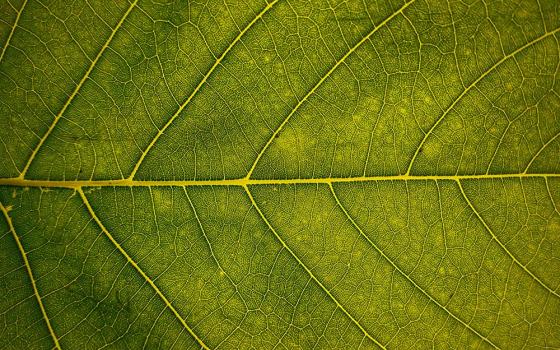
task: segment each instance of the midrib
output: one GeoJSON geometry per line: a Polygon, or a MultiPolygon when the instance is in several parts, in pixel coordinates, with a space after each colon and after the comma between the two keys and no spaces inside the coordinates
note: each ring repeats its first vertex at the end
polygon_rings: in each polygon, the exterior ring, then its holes
{"type": "Polygon", "coordinates": [[[117,186],[132,187],[184,186],[238,186],[261,185],[316,184],[343,183],[377,181],[425,181],[450,180],[454,181],[475,179],[479,180],[490,179],[511,179],[534,178],[560,178],[560,174],[530,173],[532,174],[521,173],[519,174],[495,174],[473,175],[398,175],[376,176],[344,177],[315,178],[293,179],[249,179],[243,178],[239,179],[205,180],[132,180],[128,179],[110,180],[39,180],[12,178],[0,178],[0,186],[70,188],[76,189],[86,187],[113,187],[117,186]]]}

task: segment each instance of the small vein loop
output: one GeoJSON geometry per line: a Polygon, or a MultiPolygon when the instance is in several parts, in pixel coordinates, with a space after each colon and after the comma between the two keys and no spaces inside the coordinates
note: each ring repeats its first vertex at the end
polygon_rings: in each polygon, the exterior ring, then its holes
{"type": "Polygon", "coordinates": [[[182,325],[198,343],[202,349],[210,349],[204,342],[192,329],[186,322],[185,320],[179,313],[172,304],[155,283],[141,268],[115,239],[103,224],[93,209],[87,197],[81,188],[77,188],[76,190],[80,196],[84,205],[91,217],[109,240],[128,262],[141,276],[151,287],[166,306],[174,315],[178,319],[182,325]]]}
{"type": "Polygon", "coordinates": [[[464,189],[460,180],[456,180],[456,182],[463,198],[467,204],[479,221],[484,227],[486,231],[490,234],[492,238],[510,258],[530,276],[534,280],[550,293],[559,298],[560,298],[560,294],[556,291],[547,285],[537,276],[532,272],[514,256],[511,252],[505,245],[495,234],[483,218],[479,211],[476,209],[468,197],[464,189]]]}
{"type": "Polygon", "coordinates": [[[401,13],[416,0],[412,0],[407,2],[400,8],[381,22],[380,24],[375,27],[339,59],[337,61],[306,94],[292,109],[273,133],[259,153],[250,168],[245,178],[250,179],[259,161],[281,131],[291,118],[297,111],[317,90],[338,67],[354,52],[363,44],[370,39],[372,35],[382,28],[395,17],[401,13]]]}
{"type": "Polygon", "coordinates": [[[265,6],[265,8],[240,32],[224,51],[215,61],[214,63],[195,88],[184,102],[179,107],[163,127],[159,129],[156,135],[152,139],[148,145],[141,154],[133,169],[128,177],[131,181],[135,176],[145,158],[159,139],[178,117],[181,113],[197,94],[205,83],[222,61],[233,48],[257,21],[262,18],[264,14],[270,10],[279,0],[273,0],[265,6]]]}
{"type": "Polygon", "coordinates": [[[63,106],[57,114],[46,132],[35,147],[32,152],[18,178],[24,179],[31,165],[45,142],[53,131],[65,112],[84,85],[85,82],[89,77],[94,68],[97,64],[105,51],[109,46],[115,35],[136,5],[139,0],[136,0],[131,3],[129,7],[115,27],[106,41],[103,45],[98,53],[91,63],[87,70],[66,101],[63,106]]]}
{"type": "Polygon", "coordinates": [[[56,335],[50,321],[45,308],[43,304],[42,299],[39,293],[35,278],[32,271],[31,266],[27,257],[27,254],[17,234],[11,218],[9,214],[8,210],[0,201],[0,210],[3,214],[17,246],[24,263],[29,279],[30,279],[33,291],[38,304],[42,315],[48,329],[50,335],[54,343],[54,348],[60,350],[61,348],[58,337],[56,335]]]}
{"type": "Polygon", "coordinates": [[[437,306],[446,311],[449,315],[487,343],[496,349],[501,349],[485,336],[480,333],[470,325],[451,312],[448,308],[436,300],[403,271],[400,268],[394,261],[390,258],[368,237],[342,204],[339,199],[331,183],[328,184],[331,193],[338,206],[352,225],[367,242],[394,268],[418,290],[437,306]]]}
{"type": "Polygon", "coordinates": [[[528,48],[560,31],[560,27],[559,27],[536,38],[524,45],[519,47],[507,55],[506,55],[485,71],[467,87],[458,95],[425,134],[415,151],[407,168],[405,175],[409,175],[416,160],[421,150],[429,137],[445,118],[462,99],[465,95],[483,79],[496,69],[502,64],[509,59],[528,48]]]}

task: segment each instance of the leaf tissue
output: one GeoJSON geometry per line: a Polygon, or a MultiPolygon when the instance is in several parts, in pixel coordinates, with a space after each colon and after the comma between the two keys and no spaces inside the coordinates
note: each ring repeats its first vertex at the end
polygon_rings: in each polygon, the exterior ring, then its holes
{"type": "Polygon", "coordinates": [[[560,2],[556,0],[115,0],[0,0],[0,349],[560,349],[560,2]]]}

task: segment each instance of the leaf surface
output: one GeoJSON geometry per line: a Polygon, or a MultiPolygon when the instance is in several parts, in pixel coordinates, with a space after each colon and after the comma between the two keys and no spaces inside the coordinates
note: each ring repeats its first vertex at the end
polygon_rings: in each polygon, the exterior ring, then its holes
{"type": "Polygon", "coordinates": [[[452,348],[525,349],[560,348],[560,4],[555,0],[457,1],[422,0],[396,1],[311,1],[278,0],[185,2],[4,0],[0,5],[0,212],[0,348],[61,349],[137,348],[216,349],[452,348]]]}

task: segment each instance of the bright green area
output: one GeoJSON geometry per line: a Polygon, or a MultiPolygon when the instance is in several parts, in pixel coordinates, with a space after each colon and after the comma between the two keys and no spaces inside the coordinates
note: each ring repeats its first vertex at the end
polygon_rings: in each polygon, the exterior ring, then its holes
{"type": "Polygon", "coordinates": [[[76,1],[0,0],[0,349],[336,349],[452,349],[560,349],[560,2],[553,0],[457,1],[272,0],[236,1],[76,1]],[[114,187],[106,180],[127,180],[114,187]]]}

